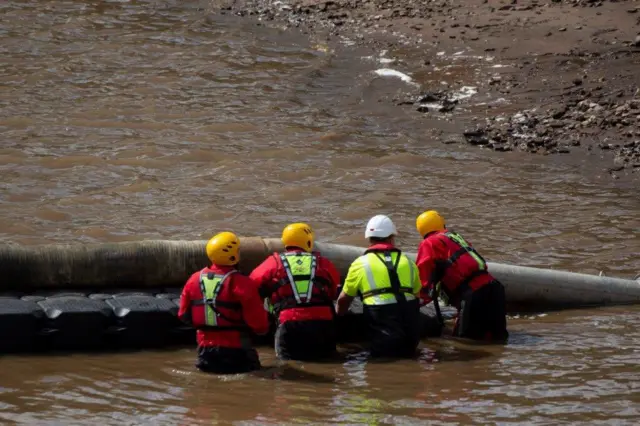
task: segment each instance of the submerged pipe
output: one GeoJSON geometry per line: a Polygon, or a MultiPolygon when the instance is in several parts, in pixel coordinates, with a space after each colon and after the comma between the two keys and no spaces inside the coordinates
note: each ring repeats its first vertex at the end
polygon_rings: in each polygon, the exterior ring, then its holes
{"type": "MultiPolygon", "coordinates": [[[[497,279],[502,282],[505,287],[507,302],[509,311],[535,311],[597,306],[633,304],[640,304],[640,281],[570,272],[497,263],[487,262],[489,271],[497,279]]],[[[338,265],[342,273],[346,275],[350,262],[363,253],[364,248],[339,244],[318,243],[323,253],[338,265]]],[[[407,256],[415,261],[417,253],[405,252],[407,256]]]]}
{"type": "MultiPolygon", "coordinates": [[[[100,290],[141,288],[182,287],[190,274],[209,264],[205,252],[206,241],[174,241],[152,240],[148,241],[84,245],[49,245],[29,247],[7,245],[0,247],[0,292],[12,292],[28,293],[44,290],[56,290],[95,289],[100,290]]],[[[505,286],[509,310],[543,310],[640,303],[640,281],[488,262],[489,270],[505,286]]],[[[241,254],[240,271],[248,273],[272,253],[282,251],[284,247],[278,238],[242,237],[241,242],[241,254]]],[[[366,248],[360,247],[318,242],[315,248],[335,263],[344,278],[352,261],[363,253],[366,248]]],[[[415,253],[405,253],[411,258],[415,260],[415,253]]]]}
{"type": "MultiPolygon", "coordinates": [[[[2,279],[0,291],[17,291],[25,293],[36,290],[76,289],[145,288],[178,287],[183,285],[190,274],[209,264],[205,251],[206,241],[184,241],[149,240],[145,241],[83,245],[0,246],[0,275],[2,279]]],[[[246,237],[241,239],[241,270],[248,273],[272,252],[283,250],[282,244],[278,240],[255,237],[246,237]]]]}

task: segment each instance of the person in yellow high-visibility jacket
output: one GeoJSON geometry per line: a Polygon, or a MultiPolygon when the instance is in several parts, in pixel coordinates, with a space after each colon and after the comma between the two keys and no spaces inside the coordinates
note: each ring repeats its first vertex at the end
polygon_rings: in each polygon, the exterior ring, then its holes
{"type": "Polygon", "coordinates": [[[396,227],[388,216],[378,215],[369,220],[365,233],[365,238],[369,239],[370,245],[363,255],[358,258],[351,264],[343,287],[337,301],[337,315],[343,315],[347,312],[352,301],[358,294],[362,297],[365,317],[369,324],[371,344],[370,352],[371,356],[396,357],[410,357],[414,355],[420,339],[419,295],[421,290],[421,282],[416,264],[395,247],[396,227]]]}

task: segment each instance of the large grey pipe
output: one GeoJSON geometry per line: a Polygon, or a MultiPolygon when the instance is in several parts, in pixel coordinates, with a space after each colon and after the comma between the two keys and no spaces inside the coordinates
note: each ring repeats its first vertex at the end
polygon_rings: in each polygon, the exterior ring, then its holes
{"type": "MultiPolygon", "coordinates": [[[[190,274],[207,265],[207,261],[204,250],[206,241],[144,241],[91,245],[51,245],[30,247],[14,246],[0,246],[0,292],[11,292],[30,293],[42,290],[61,290],[84,289],[104,290],[174,287],[182,286],[190,274]]],[[[640,282],[634,280],[607,277],[495,263],[489,262],[489,270],[506,286],[507,300],[510,311],[534,310],[538,311],[569,308],[640,303],[640,282]]],[[[248,273],[270,254],[283,249],[281,242],[277,239],[253,237],[243,237],[241,241],[241,271],[248,273]]],[[[334,262],[344,278],[352,261],[363,253],[363,247],[325,243],[317,243],[316,248],[334,262]]],[[[411,258],[415,259],[415,253],[407,253],[411,258]]]]}
{"type": "MultiPolygon", "coordinates": [[[[488,267],[493,276],[504,284],[508,303],[510,311],[537,311],[595,306],[634,304],[640,304],[640,281],[577,273],[488,262],[488,267]]],[[[329,244],[318,244],[326,255],[340,267],[342,271],[346,271],[351,261],[363,253],[363,248],[345,245],[329,244]]],[[[406,254],[415,261],[416,253],[407,252],[406,254]]]]}

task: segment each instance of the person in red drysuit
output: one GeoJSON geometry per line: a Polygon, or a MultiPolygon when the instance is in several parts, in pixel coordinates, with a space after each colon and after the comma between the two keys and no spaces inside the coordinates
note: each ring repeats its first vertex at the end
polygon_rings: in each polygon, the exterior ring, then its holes
{"type": "Polygon", "coordinates": [[[222,232],[209,240],[206,247],[207,256],[213,264],[193,274],[186,283],[182,292],[178,316],[181,320],[197,328],[198,358],[196,367],[202,371],[221,374],[235,374],[261,369],[258,355],[251,342],[250,331],[262,336],[269,331],[268,315],[265,310],[256,285],[250,278],[240,274],[235,267],[239,261],[240,243],[236,235],[230,232],[222,232]]]}
{"type": "MultiPolygon", "coordinates": [[[[457,233],[446,229],[445,221],[438,212],[431,210],[423,213],[416,219],[416,227],[423,239],[419,247],[416,260],[423,288],[423,298],[427,303],[433,300],[437,307],[439,290],[443,291],[448,298],[451,305],[457,308],[458,315],[454,329],[455,336],[478,340],[505,341],[509,338],[506,323],[506,302],[504,286],[489,273],[486,262],[474,248],[457,233]]],[[[438,309],[438,314],[442,320],[438,309]]]]}
{"type": "Polygon", "coordinates": [[[303,223],[295,223],[284,228],[281,238],[286,250],[282,253],[275,253],[269,257],[251,273],[250,277],[258,284],[261,297],[267,299],[273,307],[275,317],[278,324],[275,337],[275,345],[276,355],[281,359],[307,360],[331,357],[336,352],[336,335],[334,327],[334,307],[333,302],[337,296],[337,288],[340,282],[340,275],[333,263],[313,250],[314,234],[310,226],[303,223]]]}

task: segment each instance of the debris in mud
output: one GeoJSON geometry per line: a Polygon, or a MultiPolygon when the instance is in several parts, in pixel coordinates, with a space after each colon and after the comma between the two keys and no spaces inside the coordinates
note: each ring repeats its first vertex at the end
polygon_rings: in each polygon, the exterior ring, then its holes
{"type": "Polygon", "coordinates": [[[570,153],[573,146],[579,146],[582,138],[596,135],[605,130],[613,129],[625,140],[614,144],[601,143],[597,146],[602,150],[614,152],[616,163],[633,167],[640,161],[640,98],[623,101],[614,101],[605,97],[596,101],[586,98],[579,101],[571,101],[551,107],[544,111],[534,109],[521,111],[509,116],[499,116],[488,118],[485,123],[463,133],[468,144],[484,146],[500,151],[515,150],[546,154],[555,153],[570,153]]]}
{"type": "Polygon", "coordinates": [[[485,145],[489,143],[489,138],[487,132],[481,128],[477,128],[479,129],[468,130],[463,133],[463,135],[467,141],[469,143],[473,145],[485,145]]]}
{"type": "MultiPolygon", "coordinates": [[[[445,0],[422,1],[418,0],[286,0],[282,1],[264,0],[220,0],[219,8],[224,11],[229,11],[240,16],[257,16],[262,19],[270,21],[278,20],[285,23],[290,27],[327,28],[333,33],[339,32],[345,27],[365,27],[376,26],[383,22],[394,19],[410,19],[419,21],[407,27],[419,31],[426,27],[421,21],[428,22],[437,14],[445,16],[454,14],[456,9],[465,8],[464,1],[457,5],[445,0]]],[[[546,7],[566,5],[588,7],[600,7],[605,0],[539,0],[527,5],[517,5],[515,1],[508,5],[499,6],[498,10],[505,12],[509,11],[517,14],[546,7]]],[[[460,28],[460,23],[445,25],[452,29],[460,28]]],[[[440,27],[439,32],[446,32],[445,27],[440,27]]],[[[458,36],[449,34],[450,39],[458,36]]],[[[608,0],[612,2],[624,0],[608,0]]]]}
{"type": "Polygon", "coordinates": [[[453,111],[460,101],[460,100],[468,98],[477,92],[476,87],[468,86],[464,86],[459,89],[452,91],[443,91],[443,90],[424,92],[417,96],[415,100],[410,100],[396,101],[396,105],[415,105],[417,111],[425,113],[430,112],[436,112],[445,113],[453,111]]]}
{"type": "Polygon", "coordinates": [[[441,91],[434,92],[428,92],[420,96],[417,101],[418,106],[416,110],[419,112],[425,112],[436,111],[442,113],[451,112],[459,102],[452,94],[441,91]]]}
{"type": "MultiPolygon", "coordinates": [[[[251,16],[264,23],[270,21],[291,28],[301,28],[305,34],[350,46],[373,48],[378,51],[394,50],[396,55],[403,56],[404,46],[420,46],[420,59],[415,62],[415,74],[384,68],[371,70],[381,77],[395,77],[410,85],[427,84],[444,89],[394,101],[396,105],[408,106],[430,117],[445,113],[447,120],[461,112],[464,99],[477,93],[474,87],[452,90],[450,85],[472,84],[480,86],[489,95],[496,94],[500,98],[475,104],[474,109],[483,104],[490,118],[470,126],[471,130],[443,143],[467,143],[497,151],[518,150],[543,154],[606,151],[617,163],[640,174],[640,109],[635,101],[623,100],[640,88],[640,79],[636,61],[640,40],[636,26],[640,24],[640,9],[634,0],[541,0],[526,2],[510,0],[494,4],[486,1],[452,2],[445,0],[221,0],[214,2],[219,10],[243,16],[251,16]],[[430,71],[419,68],[439,62],[433,58],[446,51],[461,52],[460,58],[478,58],[484,63],[492,63],[490,72],[482,65],[476,69],[471,81],[466,68],[463,76],[454,62],[440,66],[442,73],[433,79],[430,71]],[[499,104],[510,104],[522,111],[492,117],[496,108],[505,109],[499,104]],[[519,73],[499,71],[506,56],[519,73]],[[547,95],[560,99],[555,105],[539,105],[547,101],[547,95]],[[526,39],[543,40],[546,33],[548,43],[527,44],[526,39]],[[602,8],[603,12],[584,10],[578,8],[602,8]],[[527,36],[520,35],[521,27],[526,29],[527,36]],[[603,90],[609,91],[606,96],[599,96],[603,90]],[[552,58],[564,56],[563,62],[552,58]],[[574,19],[563,19],[570,13],[574,19]]],[[[406,69],[412,70],[410,57],[406,69]]]]}

